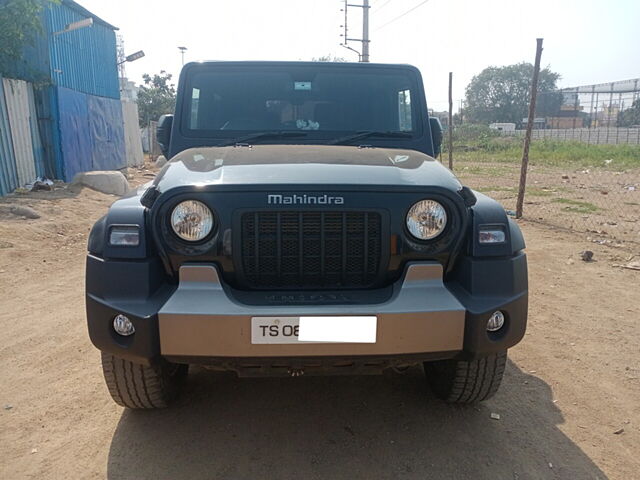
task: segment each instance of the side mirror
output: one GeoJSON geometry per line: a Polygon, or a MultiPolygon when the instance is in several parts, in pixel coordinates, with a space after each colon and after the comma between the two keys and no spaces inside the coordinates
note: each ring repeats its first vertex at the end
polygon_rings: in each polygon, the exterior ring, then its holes
{"type": "Polygon", "coordinates": [[[168,159],[168,156],[170,141],[172,125],[174,116],[170,114],[166,114],[161,116],[158,122],[156,129],[156,137],[157,141],[160,146],[163,155],[168,159]]]}
{"type": "Polygon", "coordinates": [[[437,117],[429,117],[432,138],[434,153],[434,158],[439,156],[441,152],[442,143],[443,137],[443,129],[442,125],[440,121],[437,117]]]}

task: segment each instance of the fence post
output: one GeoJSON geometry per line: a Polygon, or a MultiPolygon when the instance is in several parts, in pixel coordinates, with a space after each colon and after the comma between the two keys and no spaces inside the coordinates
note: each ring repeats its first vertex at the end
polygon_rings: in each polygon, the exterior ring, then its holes
{"type": "Polygon", "coordinates": [[[535,111],[537,92],[538,81],[543,40],[542,38],[537,38],[536,54],[532,81],[528,120],[527,125],[524,142],[521,169],[519,189],[516,210],[516,218],[521,218],[523,213],[524,196],[526,187],[526,179],[529,157],[529,149],[535,116],[535,111]]]}
{"type": "Polygon", "coordinates": [[[453,73],[449,71],[449,77],[448,100],[449,104],[448,121],[448,145],[449,165],[449,169],[453,171],[453,154],[452,150],[453,146],[453,116],[452,111],[453,107],[452,90],[452,77],[453,73]]]}

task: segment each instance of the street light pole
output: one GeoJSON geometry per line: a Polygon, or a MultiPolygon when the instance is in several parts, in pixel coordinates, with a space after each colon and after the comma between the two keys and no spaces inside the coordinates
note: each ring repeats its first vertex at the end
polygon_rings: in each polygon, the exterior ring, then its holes
{"type": "Polygon", "coordinates": [[[187,47],[182,46],[177,48],[181,51],[182,65],[183,67],[184,65],[184,58],[185,52],[187,49],[187,47]]]}

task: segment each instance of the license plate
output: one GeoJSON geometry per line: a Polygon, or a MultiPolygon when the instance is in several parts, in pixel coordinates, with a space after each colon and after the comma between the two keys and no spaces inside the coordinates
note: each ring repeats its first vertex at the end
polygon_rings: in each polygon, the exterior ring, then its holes
{"type": "Polygon", "coordinates": [[[375,343],[377,332],[377,316],[314,316],[284,317],[252,317],[252,344],[286,344],[309,343],[375,343]]]}

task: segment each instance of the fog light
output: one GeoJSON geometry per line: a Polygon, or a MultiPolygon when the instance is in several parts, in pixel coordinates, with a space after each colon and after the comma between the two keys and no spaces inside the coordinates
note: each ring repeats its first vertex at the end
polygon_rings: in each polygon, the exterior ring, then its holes
{"type": "Polygon", "coordinates": [[[504,314],[500,311],[495,311],[491,316],[487,323],[487,330],[490,332],[494,332],[499,330],[503,327],[505,319],[504,314]]]}
{"type": "Polygon", "coordinates": [[[122,314],[118,314],[113,321],[113,327],[116,332],[120,335],[125,336],[129,336],[135,333],[135,328],[133,324],[129,319],[129,318],[122,314]]]}

